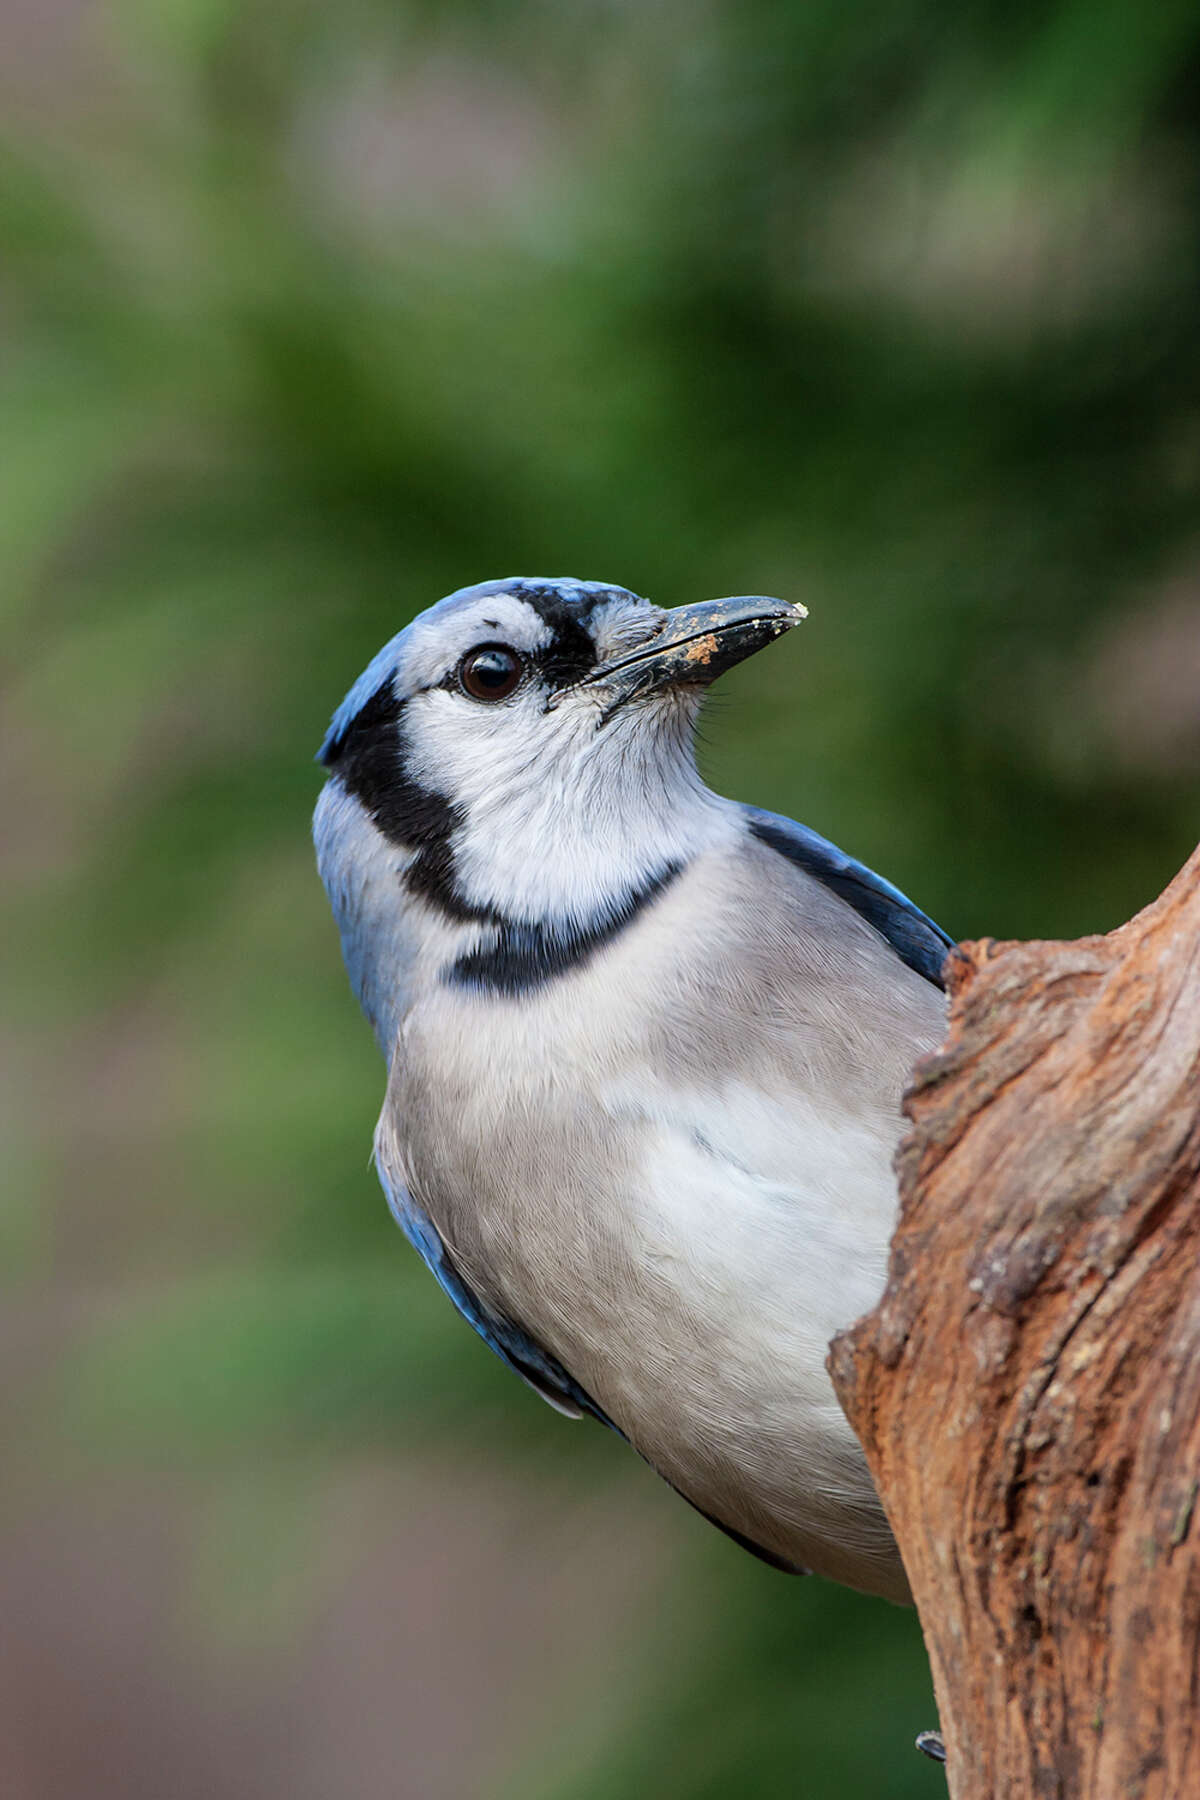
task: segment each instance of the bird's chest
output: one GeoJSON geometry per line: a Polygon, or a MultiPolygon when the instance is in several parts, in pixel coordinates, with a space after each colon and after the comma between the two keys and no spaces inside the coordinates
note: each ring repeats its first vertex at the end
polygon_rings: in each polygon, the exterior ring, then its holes
{"type": "Polygon", "coordinates": [[[844,956],[832,972],[789,908],[711,881],[689,896],[685,877],[642,923],[577,971],[514,999],[433,984],[406,1010],[394,1056],[379,1151],[392,1184],[406,1184],[477,1296],[549,1351],[657,1469],[708,1513],[789,1560],[866,1582],[839,1562],[849,1506],[868,1561],[888,1542],[858,1451],[823,1371],[829,1337],[873,1305],[881,1288],[896,1196],[891,1172],[904,1070],[935,1030],[934,1010],[917,989],[886,987],[892,966],[844,956]]]}
{"type": "Polygon", "coordinates": [[[771,1405],[770,1386],[745,1371],[819,1366],[829,1334],[870,1305],[878,1286],[894,1203],[889,1164],[898,1125],[894,1108],[874,1104],[822,1064],[810,1040],[791,1053],[789,1035],[757,1027],[740,994],[696,986],[694,961],[678,969],[651,964],[662,1005],[653,1025],[645,1001],[651,969],[626,951],[520,1002],[442,989],[414,1005],[403,1025],[387,1102],[405,1181],[475,1290],[551,1349],[611,1412],[643,1415],[667,1382],[678,1406],[681,1382],[692,1383],[702,1409],[720,1387],[743,1382],[771,1405]]]}

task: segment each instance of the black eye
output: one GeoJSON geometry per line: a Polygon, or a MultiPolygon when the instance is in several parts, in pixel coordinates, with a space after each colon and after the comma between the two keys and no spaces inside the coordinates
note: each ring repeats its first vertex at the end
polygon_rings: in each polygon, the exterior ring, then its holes
{"type": "Polygon", "coordinates": [[[469,652],[459,664],[457,674],[460,687],[468,696],[481,701],[497,701],[507,698],[518,686],[524,671],[523,661],[517,653],[503,645],[492,644],[479,647],[469,652]]]}

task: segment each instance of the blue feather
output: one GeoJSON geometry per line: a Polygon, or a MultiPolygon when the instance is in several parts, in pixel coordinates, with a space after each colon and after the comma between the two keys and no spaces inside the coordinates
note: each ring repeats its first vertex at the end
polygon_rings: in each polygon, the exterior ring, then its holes
{"type": "Polygon", "coordinates": [[[904,963],[940,989],[945,987],[942,972],[944,961],[955,941],[908,899],[901,891],[812,830],[787,818],[747,806],[743,808],[754,836],[802,869],[841,898],[884,937],[904,963]]]}

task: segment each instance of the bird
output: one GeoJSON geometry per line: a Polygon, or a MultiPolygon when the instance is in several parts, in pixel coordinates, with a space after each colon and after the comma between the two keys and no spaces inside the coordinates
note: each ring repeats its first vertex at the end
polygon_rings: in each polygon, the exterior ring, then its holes
{"type": "Polygon", "coordinates": [[[902,1131],[901,1096],[911,1067],[945,1032],[944,960],[953,940],[898,889],[807,827],[713,792],[696,768],[696,717],[711,682],[800,623],[804,607],[753,594],[666,609],[606,582],[524,576],[466,586],[422,611],[375,655],[336,710],[317,758],[327,773],[313,819],[316,851],[351,985],[376,1035],[388,1071],[373,1156],[391,1212],[446,1294],[498,1357],[561,1414],[607,1424],[705,1517],[766,1562],[907,1603],[905,1571],[858,1443],[838,1404],[824,1364],[830,1339],[880,1299],[897,1203],[892,1161],[902,1131]]]}

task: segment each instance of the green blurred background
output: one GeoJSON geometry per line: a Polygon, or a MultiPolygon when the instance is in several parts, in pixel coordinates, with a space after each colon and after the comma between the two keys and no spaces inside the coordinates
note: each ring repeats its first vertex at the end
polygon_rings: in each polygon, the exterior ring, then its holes
{"type": "Polygon", "coordinates": [[[347,988],[307,840],[316,748],[333,705],[384,637],[457,584],[518,572],[609,578],[669,605],[744,590],[805,600],[810,623],[724,683],[707,716],[704,758],[714,786],[808,820],[899,882],[958,935],[1069,935],[1110,928],[1159,891],[1192,848],[1200,814],[1200,18],[1179,0],[1005,0],[666,4],[232,0],[0,0],[0,503],[4,1148],[0,1337],[0,1791],[16,1799],[605,1800],[618,1796],[937,1796],[943,1779],[910,1745],[935,1716],[915,1619],[885,1605],[771,1573],[711,1531],[604,1432],[561,1422],[506,1374],[448,1308],[390,1223],[367,1160],[382,1071],[347,988]]]}

